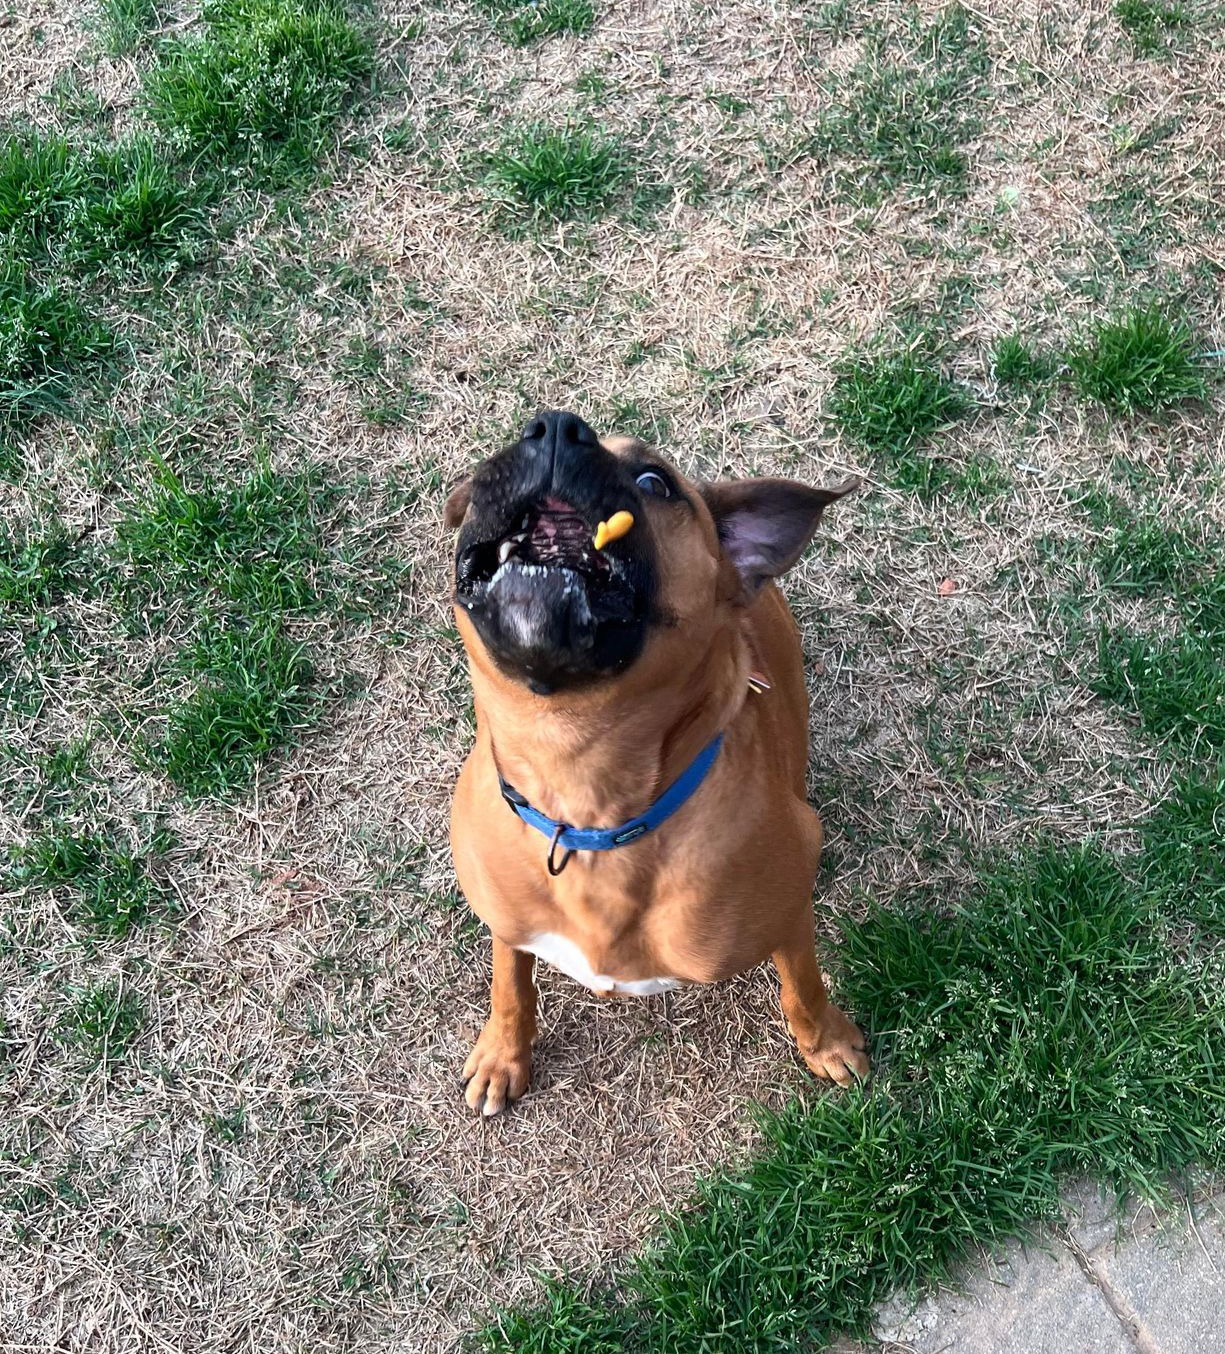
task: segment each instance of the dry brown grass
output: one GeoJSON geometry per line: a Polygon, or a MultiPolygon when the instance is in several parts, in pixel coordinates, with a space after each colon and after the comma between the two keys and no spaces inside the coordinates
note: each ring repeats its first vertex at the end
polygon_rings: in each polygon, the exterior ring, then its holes
{"type": "MultiPolygon", "coordinates": [[[[414,570],[398,608],[338,637],[324,621],[304,624],[330,668],[363,675],[363,697],[331,705],[324,724],[234,806],[174,807],[176,920],[130,946],[91,954],[47,899],[0,898],[16,938],[0,958],[5,1033],[17,1052],[0,1086],[0,1333],[11,1351],[450,1351],[487,1305],[528,1295],[534,1270],[602,1269],[642,1240],[654,1210],[754,1140],[748,1107],[811,1092],[778,1019],[769,975],[638,1003],[603,1003],[548,973],[535,1090],[504,1121],[475,1122],[462,1111],[457,1072],[484,1015],[486,944],[454,899],[444,831],[449,790],[468,737],[465,687],[446,608],[448,544],[437,521],[444,486],[538,406],[572,406],[606,429],[620,409],[668,428],[666,450],[691,472],[781,472],[820,482],[855,470],[873,487],[829,516],[823,545],[789,580],[813,669],[813,785],[835,861],[818,902],[823,923],[917,882],[944,881],[952,897],[971,881],[970,851],[1127,831],[1165,781],[1164,762],[1084,685],[1086,658],[1050,607],[1069,580],[1035,553],[1036,540],[1086,537],[1076,500],[1126,462],[1159,470],[1164,510],[1225,520],[1222,495],[1204,498],[1205,466],[1225,464],[1220,417],[1195,409],[1163,425],[1118,426],[1058,398],[1026,415],[993,383],[988,354],[998,336],[1022,328],[1051,344],[1141,285],[1183,281],[1211,348],[1225,343],[1218,283],[1225,260],[1206,205],[1221,196],[1223,50],[1205,27],[1174,61],[1137,60],[1105,4],[977,5],[994,65],[965,197],[887,200],[867,214],[830,192],[829,174],[807,159],[770,172],[760,147],[783,145],[862,55],[864,38],[814,26],[812,6],[633,2],[605,6],[593,36],[511,51],[465,6],[383,8],[383,63],[408,83],[374,107],[372,155],[340,163],[299,230],[263,216],[224,251],[384,266],[373,295],[326,322],[303,300],[276,355],[245,321],[218,312],[197,332],[151,336],[107,417],[128,422],[190,376],[250,392],[256,362],[270,361],[299,394],[275,415],[274,463],[396,479],[420,493],[413,505],[374,494],[357,526],[414,570]],[[705,162],[716,193],[696,207],[676,199],[648,223],[610,221],[509,241],[492,226],[470,159],[495,143],[497,117],[575,108],[581,70],[602,71],[610,91],[593,105],[608,125],[668,141],[668,157],[705,162]],[[879,467],[830,431],[821,410],[836,359],[897,320],[907,305],[946,330],[949,365],[985,408],[940,441],[945,456],[991,455],[1009,484],[999,498],[926,504],[879,483],[879,467]],[[51,1030],[70,987],[112,970],[141,986],[151,1016],[136,1056],[107,1076],[57,1045],[51,1030]],[[1133,162],[1119,151],[1118,127],[1145,127],[1176,119],[1159,148],[1136,159],[1164,221],[1153,263],[1136,272],[1090,207],[1133,162]],[[426,410],[403,427],[375,428],[335,365],[354,333],[409,351],[426,410]],[[387,151],[377,133],[393,123],[421,129],[416,150],[387,151]],[[947,308],[941,283],[970,278],[967,305],[947,308]],[[725,116],[704,92],[741,97],[745,111],[725,116]],[[935,755],[954,742],[968,749],[965,769],[935,755]]],[[[4,735],[32,751],[91,728],[108,804],[122,817],[166,803],[166,786],[134,768],[125,743],[144,647],[118,639],[119,664],[58,675],[45,708],[4,735]]],[[[91,62],[89,33],[70,6],[2,27],[9,112],[29,111],[65,66],[129,110],[136,68],[91,62]]],[[[32,452],[36,474],[5,510],[19,516],[52,491],[70,527],[109,536],[120,500],[82,471],[94,434],[51,424],[32,452]]],[[[257,440],[219,401],[193,427],[236,470],[257,440]]],[[[26,830],[19,801],[0,827],[19,841],[26,830]]],[[[880,4],[873,20],[902,22],[902,6],[880,4]]]]}

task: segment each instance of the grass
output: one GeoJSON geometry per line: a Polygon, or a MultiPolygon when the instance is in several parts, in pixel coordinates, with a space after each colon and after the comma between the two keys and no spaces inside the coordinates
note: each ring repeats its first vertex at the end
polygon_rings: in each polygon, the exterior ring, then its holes
{"type": "Polygon", "coordinates": [[[59,134],[27,129],[9,137],[0,150],[0,475],[17,470],[16,436],[43,412],[67,410],[74,385],[119,346],[82,287],[82,282],[100,274],[139,273],[142,284],[187,258],[192,244],[204,232],[206,193],[172,164],[147,135],[134,134],[117,143],[81,149],[59,134]]]}
{"type": "Polygon", "coordinates": [[[895,462],[905,457],[915,446],[964,415],[970,405],[966,394],[943,375],[939,368],[909,350],[902,353],[853,357],[838,369],[827,412],[845,436],[870,451],[895,462]]]}
{"type": "Polygon", "coordinates": [[[334,141],[336,120],[355,102],[359,86],[373,68],[370,40],[350,21],[341,7],[327,0],[211,0],[203,10],[204,34],[165,45],[145,82],[145,102],[150,117],[186,155],[219,165],[236,166],[270,184],[302,176],[334,141]]]}
{"type": "Polygon", "coordinates": [[[264,612],[250,622],[213,623],[180,660],[178,668],[194,689],[167,710],[165,735],[146,743],[150,761],[167,775],[179,791],[190,798],[218,797],[245,788],[269,753],[283,748],[297,731],[313,722],[319,700],[312,688],[314,672],[303,646],[288,635],[282,617],[264,612]]]}
{"type": "Polygon", "coordinates": [[[631,150],[620,140],[589,124],[568,124],[560,128],[536,121],[513,130],[486,162],[486,183],[506,215],[532,222],[592,218],[611,211],[633,178],[631,150]]]}
{"type": "Polygon", "coordinates": [[[1087,332],[1067,353],[1067,362],[1075,388],[1083,397],[1096,401],[1114,413],[1124,415],[1159,411],[1189,400],[1205,398],[1206,383],[1193,332],[1184,321],[1173,319],[1156,307],[1134,307],[1114,318],[1103,320],[1087,332]]]}
{"type": "Polygon", "coordinates": [[[841,1333],[866,1335],[875,1305],[897,1290],[914,1291],[945,1278],[980,1246],[992,1246],[1058,1211],[1060,1181],[1083,1172],[1150,1197],[1160,1195],[1171,1172],[1225,1160],[1225,1098],[1216,1075],[1225,1009],[1219,959],[1204,953],[1177,961],[1164,929],[1173,918],[1160,911],[1188,881],[1178,847],[1183,817],[1172,811],[1149,824],[1150,851],[1123,863],[1095,846],[1035,850],[985,868],[974,905],[932,913],[932,899],[913,899],[913,911],[879,908],[844,929],[840,966],[852,1008],[872,1014],[874,1048],[887,1071],[871,1090],[797,1104],[764,1122],[765,1143],[750,1165],[706,1179],[686,1207],[668,1217],[656,1241],[622,1278],[621,1297],[554,1283],[537,1309],[506,1314],[483,1332],[483,1348],[556,1354],[593,1349],[694,1354],[726,1346],[761,1354],[823,1346],[841,1333]]]}
{"type": "Polygon", "coordinates": [[[32,282],[21,264],[0,254],[0,474],[11,473],[14,467],[8,438],[42,412],[65,408],[71,389],[71,374],[82,364],[97,364],[112,351],[115,343],[107,328],[89,315],[82,305],[54,285],[32,282]]]}
{"type": "Polygon", "coordinates": [[[34,251],[45,249],[47,241],[62,230],[63,224],[87,190],[88,174],[84,160],[63,136],[34,131],[23,135],[10,136],[0,152],[0,234],[11,249],[28,258],[34,251]]]}
{"type": "Polygon", "coordinates": [[[172,840],[165,832],[156,833],[146,852],[137,852],[114,831],[75,828],[64,823],[46,829],[29,843],[13,852],[12,880],[20,887],[54,890],[68,898],[67,914],[99,938],[121,938],[148,922],[167,903],[164,889],[150,874],[148,865],[170,847],[172,840]]]}
{"type": "Polygon", "coordinates": [[[1220,660],[1225,647],[1225,573],[1213,579],[1204,592],[1185,601],[1180,632],[1168,636],[1104,629],[1099,640],[1099,675],[1094,684],[1099,693],[1134,709],[1143,727],[1159,739],[1168,740],[1188,751],[1218,753],[1225,749],[1225,667],[1220,660]]]}
{"type": "Polygon", "coordinates": [[[1176,623],[1165,633],[1102,624],[1098,634],[1098,673],[1093,683],[1098,693],[1129,708],[1149,734],[1193,754],[1219,758],[1225,751],[1225,632],[1225,541],[1209,527],[1196,530],[1172,526],[1158,519],[1132,513],[1115,500],[1090,505],[1112,524],[1092,556],[1101,583],[1115,592],[1158,600],[1176,623]]]}
{"type": "Polygon", "coordinates": [[[183,175],[148,136],[138,134],[95,153],[89,164],[89,196],[80,201],[70,219],[65,261],[87,268],[107,268],[123,262],[166,263],[179,259],[189,239],[204,232],[206,194],[183,175]]]}
{"type": "Polygon", "coordinates": [[[590,32],[595,22],[595,9],[589,0],[478,0],[478,7],[494,21],[495,29],[504,40],[515,46],[526,46],[551,36],[565,33],[582,36],[590,32]]]}
{"type": "Polygon", "coordinates": [[[151,31],[159,21],[160,17],[156,0],[101,0],[101,25],[107,52],[113,56],[126,56],[145,43],[151,31]]]}
{"type": "MultiPolygon", "coordinates": [[[[139,270],[142,284],[194,258],[193,247],[208,231],[220,171],[270,184],[302,179],[334,138],[334,126],[373,67],[370,41],[329,0],[213,0],[204,7],[202,36],[165,43],[145,75],[144,109],[165,138],[138,132],[113,143],[75,144],[59,133],[23,127],[0,147],[0,437],[0,473],[12,473],[18,463],[12,435],[48,408],[64,409],[72,376],[111,344],[104,328],[65,277],[139,270]]],[[[115,50],[126,49],[157,15],[147,0],[107,0],[102,17],[115,50]]]]}
{"type": "Polygon", "coordinates": [[[1150,876],[1157,882],[1157,902],[1167,916],[1195,924],[1208,934],[1217,937],[1225,935],[1225,854],[1220,847],[1225,834],[1225,760],[1207,758],[1198,772],[1179,775],[1170,793],[1144,827],[1144,848],[1159,864],[1150,876]]]}
{"type": "Polygon", "coordinates": [[[162,615],[165,607],[182,599],[217,594],[251,612],[281,612],[309,608],[316,600],[311,573],[322,557],[316,513],[327,497],[310,475],[282,475],[265,464],[244,479],[222,488],[189,488],[167,468],[162,468],[156,488],[120,521],[116,530],[117,547],[143,614],[162,615]]]}
{"type": "Polygon", "coordinates": [[[0,523],[0,603],[25,612],[43,611],[59,602],[67,592],[83,581],[86,576],[74,542],[62,524],[54,523],[36,534],[25,533],[19,536],[0,523]]]}
{"type": "Polygon", "coordinates": [[[88,987],[78,994],[62,1015],[59,1027],[60,1039],[78,1050],[86,1061],[104,1071],[125,1058],[141,1035],[146,1024],[147,1012],[143,998],[119,977],[88,987]]]}
{"type": "Polygon", "coordinates": [[[897,54],[886,44],[876,43],[850,75],[851,88],[839,106],[823,116],[811,142],[816,153],[840,157],[850,162],[843,183],[854,194],[868,199],[903,186],[922,190],[960,188],[966,181],[968,166],[964,148],[980,128],[979,104],[983,95],[988,64],[985,47],[968,11],[955,3],[923,28],[897,54]]]}
{"type": "Polygon", "coordinates": [[[1195,538],[1189,532],[1149,518],[1129,514],[1125,520],[1115,525],[1093,553],[1094,563],[1103,582],[1114,589],[1144,596],[1175,594],[1185,582],[1194,587],[1193,581],[1202,568],[1212,561],[1215,552],[1211,542],[1195,538]]]}
{"type": "Polygon", "coordinates": [[[282,476],[265,465],[237,484],[218,490],[188,489],[165,468],[157,488],[117,527],[117,544],[132,579],[131,621],[142,630],[156,630],[180,617],[184,600],[188,603],[187,620],[198,632],[172,665],[179,680],[188,683],[188,693],[174,700],[164,713],[165,733],[146,741],[148,756],[189,797],[224,796],[246,786],[267,754],[283,746],[318,713],[318,697],[312,689],[314,671],[302,645],[289,636],[289,620],[317,606],[314,571],[322,556],[315,513],[325,497],[310,476],[282,476]]]}
{"type": "Polygon", "coordinates": [[[1011,334],[1001,338],[995,346],[992,363],[992,372],[997,382],[1002,386],[1020,390],[1039,386],[1049,379],[1053,371],[1053,363],[1018,334],[1011,334]]]}
{"type": "Polygon", "coordinates": [[[116,143],[82,149],[58,134],[30,130],[11,138],[0,154],[0,237],[16,257],[29,266],[59,275],[64,270],[84,272],[141,264],[165,264],[181,256],[188,241],[205,230],[206,193],[178,168],[147,134],[135,133],[116,143]]]}
{"type": "Polygon", "coordinates": [[[842,435],[882,459],[896,486],[928,497],[956,480],[955,472],[922,454],[921,445],[966,414],[971,406],[968,395],[919,353],[909,350],[898,353],[856,355],[839,366],[827,406],[827,415],[842,435]]]}
{"type": "Polygon", "coordinates": [[[1174,32],[1189,25],[1191,21],[1190,11],[1185,5],[1164,0],[1117,0],[1113,12],[1122,27],[1127,31],[1138,53],[1148,56],[1157,55],[1165,50],[1169,36],[1174,32]]]}

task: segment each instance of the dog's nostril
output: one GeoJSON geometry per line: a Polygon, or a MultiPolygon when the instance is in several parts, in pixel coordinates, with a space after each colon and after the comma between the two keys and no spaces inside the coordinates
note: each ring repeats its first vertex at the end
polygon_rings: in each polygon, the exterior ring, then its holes
{"type": "Polygon", "coordinates": [[[588,425],[575,414],[565,411],[543,411],[527,423],[521,435],[521,442],[539,444],[548,448],[567,447],[594,447],[598,445],[598,438],[588,425]]]}
{"type": "Polygon", "coordinates": [[[598,442],[595,434],[587,424],[575,415],[570,413],[562,413],[558,419],[557,436],[559,441],[571,445],[594,445],[598,442]]]}

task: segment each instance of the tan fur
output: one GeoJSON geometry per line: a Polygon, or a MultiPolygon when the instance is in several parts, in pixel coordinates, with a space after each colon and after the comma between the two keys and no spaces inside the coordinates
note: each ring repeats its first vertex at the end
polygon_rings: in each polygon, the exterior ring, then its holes
{"type": "MultiPolygon", "coordinates": [[[[477,740],[461,772],[453,801],[451,840],[457,876],[470,905],[494,933],[494,969],[490,1018],[466,1067],[468,1105],[495,1114],[527,1088],[536,1006],[532,958],[515,950],[540,933],[558,933],[579,945],[595,972],[622,981],[668,976],[696,983],[713,983],[773,958],[782,981],[782,1007],[802,1053],[813,1072],[846,1083],[868,1073],[862,1035],[827,999],[814,954],[812,892],[822,841],[820,819],[806,802],[807,702],[798,631],[784,598],[770,582],[746,605],[738,573],[721,551],[715,524],[696,486],[677,475],[697,511],[650,502],[634,530],[654,530],[662,610],[673,623],[653,627],[641,657],[623,674],[582,689],[539,697],[497,670],[462,608],[455,616],[470,661],[477,721],[477,740]],[[603,853],[576,853],[556,879],[546,873],[547,841],[508,810],[499,796],[498,771],[547,816],[579,826],[613,826],[638,814],[660,794],[721,729],[726,734],[721,754],[696,796],[657,831],[626,847],[603,853]],[[766,672],[773,689],[750,693],[747,678],[753,668],[766,672]]],[[[631,438],[604,438],[605,449],[626,457],[642,450],[631,438]]]]}

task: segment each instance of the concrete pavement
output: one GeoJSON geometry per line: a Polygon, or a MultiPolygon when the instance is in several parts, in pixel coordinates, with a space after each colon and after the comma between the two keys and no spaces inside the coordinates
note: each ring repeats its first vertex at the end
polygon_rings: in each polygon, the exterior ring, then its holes
{"type": "MultiPolygon", "coordinates": [[[[1089,1186],[1070,1193],[1064,1223],[966,1273],[958,1290],[944,1289],[917,1302],[895,1297],[878,1311],[873,1330],[887,1354],[1225,1354],[1225,1193],[1204,1197],[1176,1215],[1158,1215],[1147,1209],[1121,1217],[1089,1186]]],[[[837,1347],[849,1354],[874,1348],[846,1343],[837,1347]]]]}

